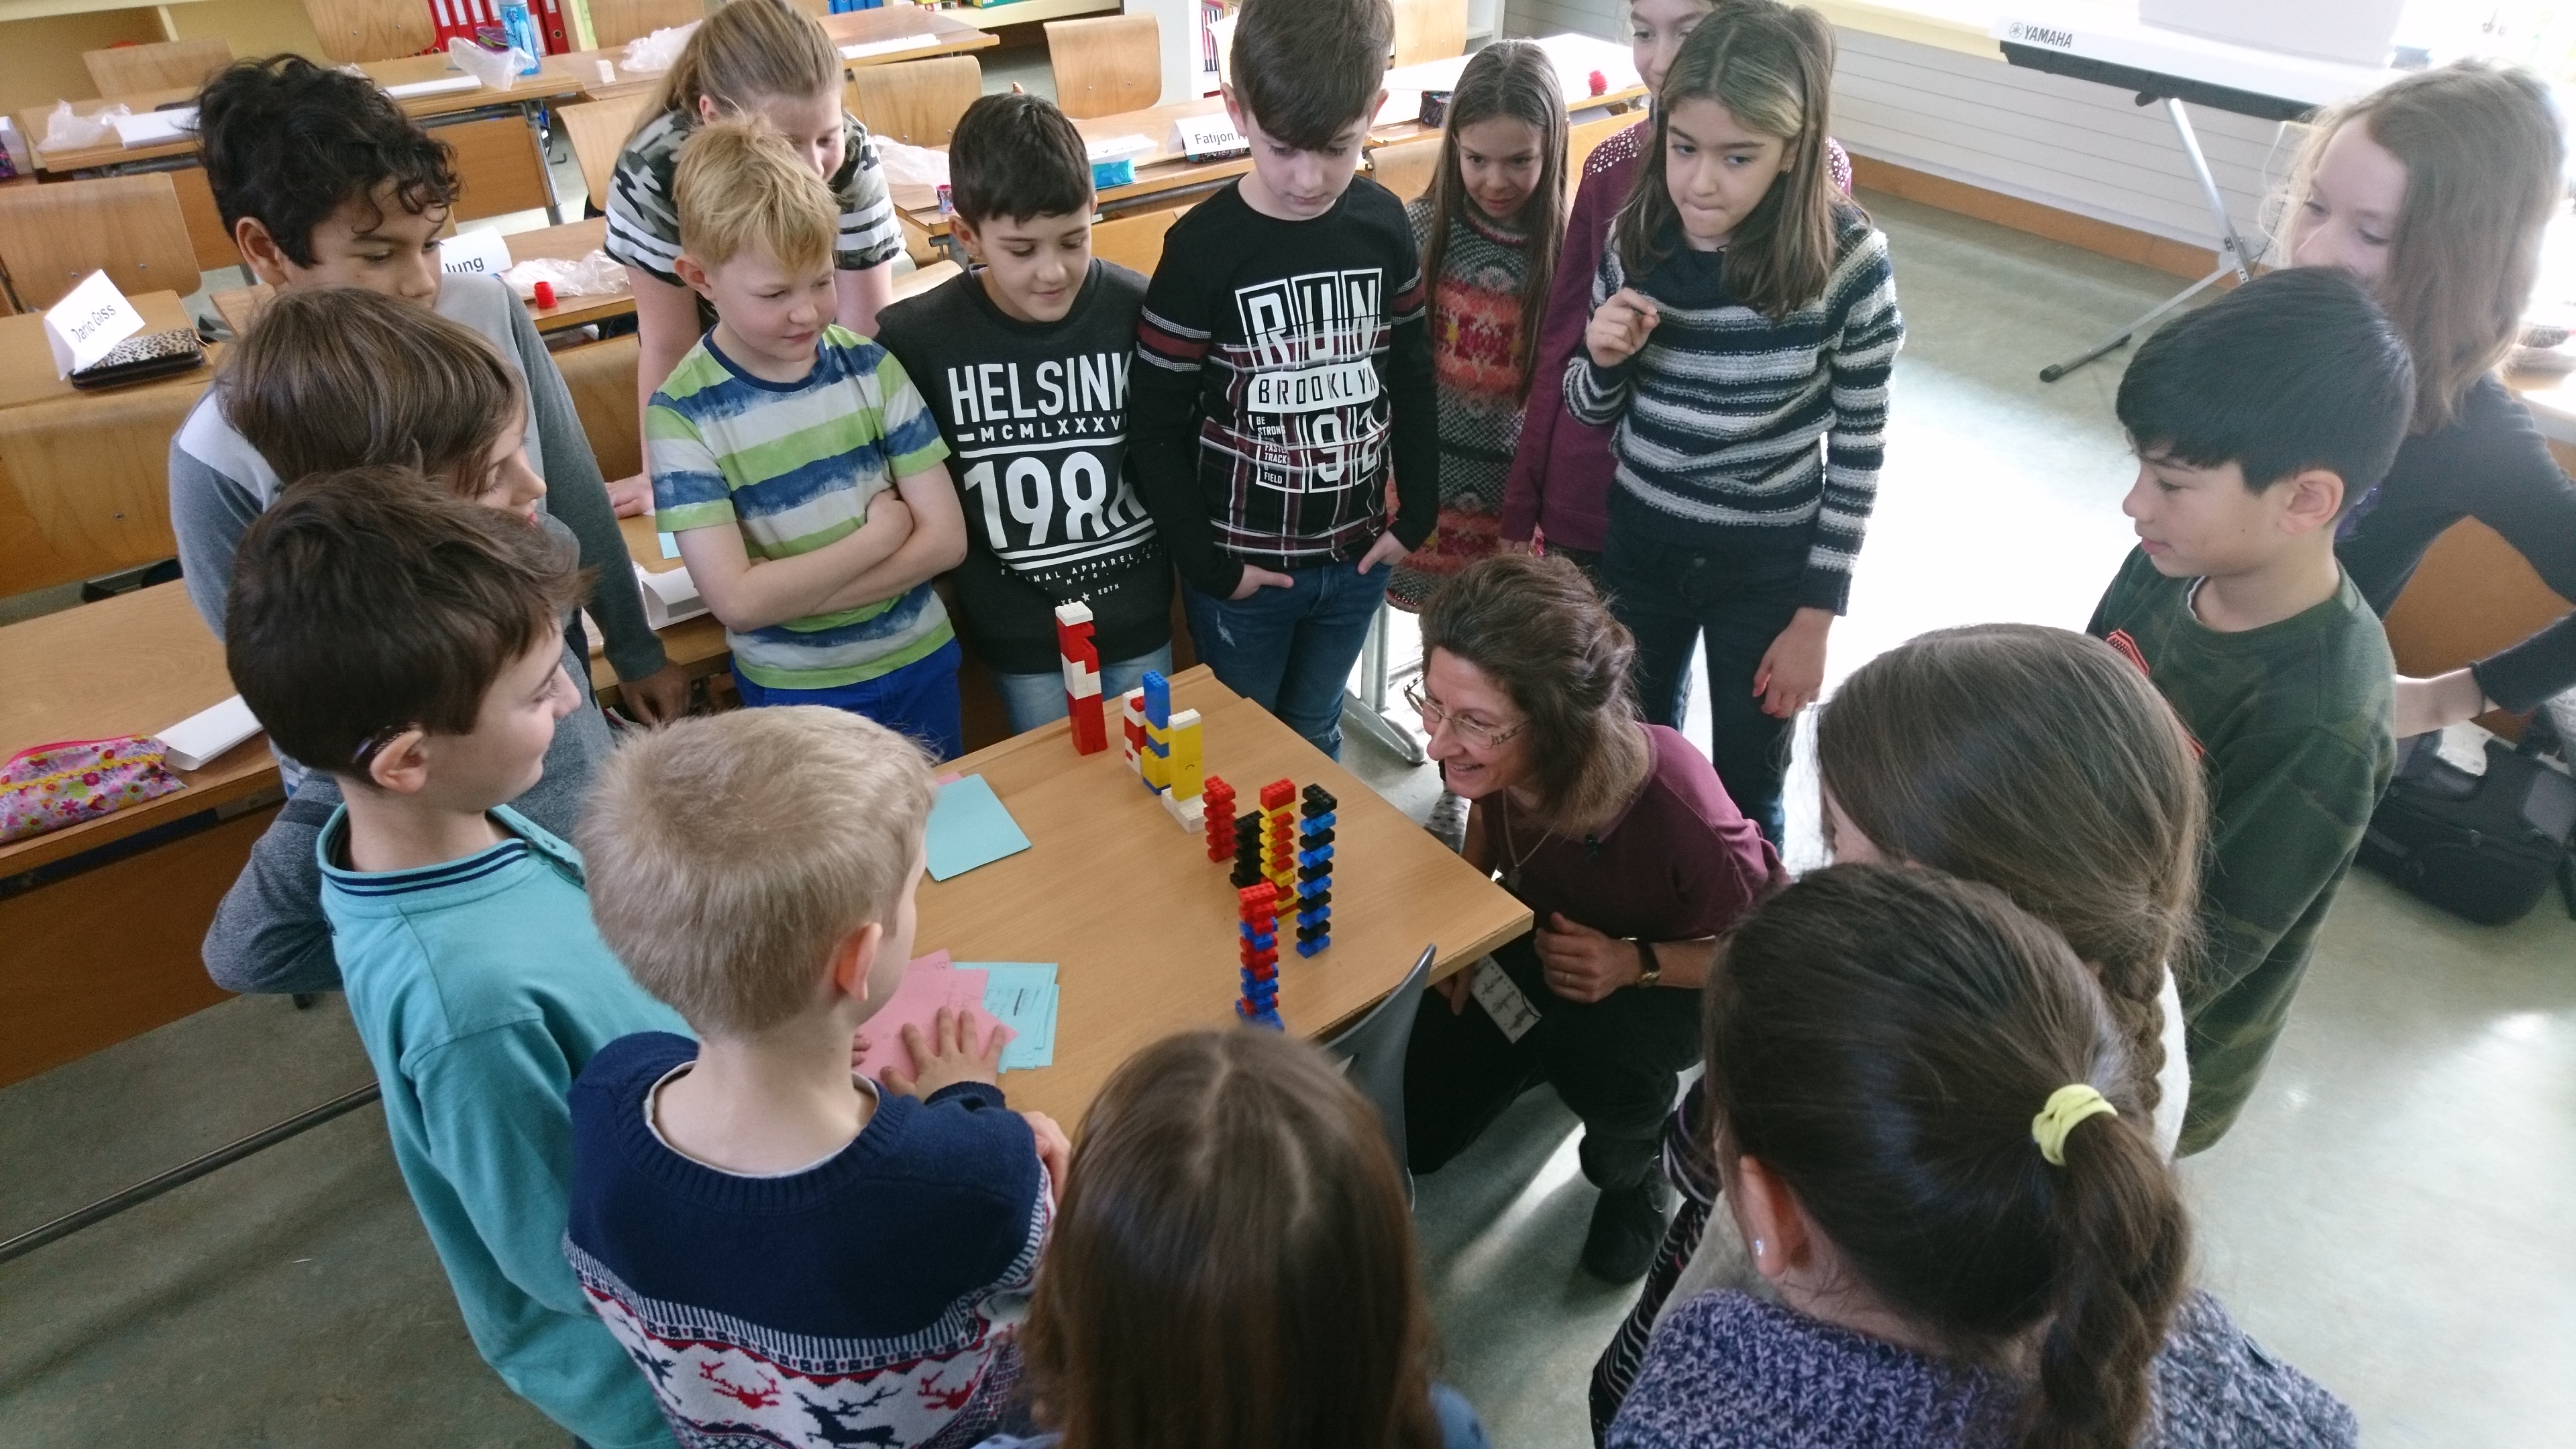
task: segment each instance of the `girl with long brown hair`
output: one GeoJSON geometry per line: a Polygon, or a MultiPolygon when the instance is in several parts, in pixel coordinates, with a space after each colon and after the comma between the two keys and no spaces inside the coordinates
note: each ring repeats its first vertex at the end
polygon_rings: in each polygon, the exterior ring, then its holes
{"type": "MultiPolygon", "coordinates": [[[[2061,934],[2100,980],[2129,1061],[2143,1128],[2161,1155],[2174,1154],[2190,1090],[2177,971],[2189,969],[2206,821],[2205,785],[2188,736],[2145,674],[2102,642],[2072,631],[2021,624],[1986,624],[1925,633],[1863,665],[1818,712],[1817,759],[1827,844],[1837,863],[1898,862],[1927,866],[2003,889],[2020,907],[2061,934]]],[[[1691,1096],[1666,1124],[1665,1167],[1683,1200],[1636,1306],[1593,1370],[1592,1409],[1596,1435],[1607,1426],[1633,1381],[1651,1332],[1678,1305],[1711,1285],[1750,1282],[1731,1235],[1706,1230],[1715,1212],[1717,1177],[1705,1152],[1704,1097],[1691,1096]]]]}
{"type": "Polygon", "coordinates": [[[1088,1109],[1020,1344],[1042,1437],[986,1441],[995,1449],[1485,1449],[1484,1435],[1465,1399],[1432,1381],[1433,1330],[1423,1294],[1406,1191],[1374,1108],[1315,1047],[1273,1033],[1233,1029],[1172,1036],[1122,1065],[1088,1109]]]}
{"type": "Polygon", "coordinates": [[[2304,1375],[2264,1355],[2209,1296],[2189,1289],[2190,1229],[2171,1169],[2143,1129],[2137,1067],[2093,977],[2058,934],[1994,889],[1919,868],[1837,864],[1783,891],[1736,931],[1707,994],[1705,1091],[1730,1222],[1768,1296],[1721,1288],[1678,1307],[1656,1334],[1638,1382],[1606,1435],[1612,1449],[1753,1449],[1793,1440],[1808,1449],[1891,1445],[2036,1449],[2163,1449],[2231,1442],[2340,1447],[2358,1442],[2352,1413],[2304,1375]]]}
{"type": "Polygon", "coordinates": [[[1594,280],[1583,347],[1564,376],[1566,404],[1579,421],[1615,426],[1616,481],[1601,575],[1619,616],[1638,639],[1638,700],[1648,722],[1679,727],[1687,711],[1694,654],[1706,650],[1711,758],[1739,809],[1777,843],[1792,720],[1822,687],[1828,627],[1844,608],[1883,458],[1889,376],[1903,334],[1885,236],[1837,192],[1828,160],[1833,31],[1818,11],[1753,0],[1719,5],[1684,42],[1658,96],[1655,133],[1594,280]]]}
{"type": "MultiPolygon", "coordinates": [[[[2495,374],[2518,336],[2536,278],[2544,229],[2566,207],[2566,145],[2548,87],[2528,72],[2466,60],[2398,80],[2322,118],[2294,175],[2283,230],[2291,263],[2345,269],[2366,283],[2409,343],[2419,385],[2411,431],[2387,477],[2352,505],[2341,526],[2337,556],[2375,612],[2387,613],[2435,538],[2464,517],[2476,517],[2503,535],[2557,593],[2576,598],[2576,492],[2529,416],[2495,374]]],[[[2576,683],[2576,615],[2507,650],[2430,679],[2397,679],[2395,732],[2401,739],[2498,708],[2525,711],[2576,683]]]]}
{"type": "Polygon", "coordinates": [[[1436,987],[1418,1012],[1406,1064],[1407,1145],[1416,1172],[1432,1171],[1466,1147],[1523,1091],[1546,1082],[1585,1123],[1580,1157],[1586,1177],[1600,1189],[1581,1256],[1588,1271],[1609,1282],[1633,1281],[1645,1272],[1664,1229],[1669,1194],[1655,1169],[1658,1138],[1681,1072],[1696,1061],[1698,997],[1720,933],[1786,878],[1776,854],[1734,807],[1708,761],[1675,730],[1638,722],[1629,689],[1634,642],[1574,564],[1551,556],[1501,555],[1475,563],[1442,589],[1422,616],[1426,671],[1413,696],[1450,789],[1471,801],[1464,855],[1531,908],[1538,929],[1436,987]]]}
{"type": "Polygon", "coordinates": [[[1428,288],[1439,432],[1439,514],[1433,536],[1397,562],[1389,587],[1390,603],[1417,612],[1443,580],[1499,547],[1498,522],[1503,490],[1532,385],[1530,354],[1552,283],[1565,215],[1566,114],[1556,70],[1543,49],[1527,40],[1503,40],[1479,50],[1462,72],[1446,117],[1438,165],[1427,193],[1407,205],[1428,288]]]}
{"type": "MultiPolygon", "coordinates": [[[[1546,383],[1532,391],[1506,485],[1499,533],[1508,545],[1565,554],[1596,579],[1607,528],[1605,509],[1615,479],[1610,430],[1573,419],[1556,383],[1581,345],[1591,303],[1590,288],[1617,212],[1631,192],[1644,150],[1656,141],[1655,120],[1649,116],[1599,142],[1585,158],[1542,321],[1534,335],[1532,374],[1546,383]]],[[[1684,39],[1718,7],[1717,0],[1627,0],[1625,11],[1633,64],[1648,93],[1658,93],[1684,39]]],[[[1826,140],[1828,168],[1838,191],[1849,194],[1851,162],[1839,144],[1826,140]]],[[[1727,4],[1766,3],[1771,0],[1725,0],[1727,4]]]]}

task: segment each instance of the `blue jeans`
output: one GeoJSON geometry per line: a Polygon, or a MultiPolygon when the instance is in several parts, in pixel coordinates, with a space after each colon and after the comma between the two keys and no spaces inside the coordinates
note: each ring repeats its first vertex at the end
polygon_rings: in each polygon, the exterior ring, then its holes
{"type": "Polygon", "coordinates": [[[857,713],[913,738],[944,761],[964,754],[960,696],[957,677],[962,651],[954,637],[926,657],[878,677],[848,685],[812,690],[764,688],[734,669],[733,676],[746,705],[756,707],[778,705],[820,705],[857,713]]]}
{"type": "Polygon", "coordinates": [[[1183,583],[1184,605],[1199,656],[1228,688],[1262,706],[1328,756],[1338,760],[1342,736],[1339,718],[1348,683],[1393,571],[1386,564],[1363,576],[1352,563],[1334,563],[1293,572],[1290,588],[1262,587],[1240,602],[1216,598],[1183,583]]]}
{"type": "Polygon", "coordinates": [[[1638,705],[1646,721],[1680,730],[1688,710],[1694,648],[1704,640],[1709,672],[1710,760],[1738,810],[1777,846],[1785,823],[1782,797],[1794,722],[1768,715],[1750,688],[1761,659],[1795,615],[1807,561],[1807,537],[1801,530],[1792,541],[1758,540],[1739,548],[1700,548],[1642,541],[1615,525],[1600,567],[1613,613],[1636,636],[1637,654],[1632,679],[1638,705]]]}
{"type": "MultiPolygon", "coordinates": [[[[993,673],[992,680],[1003,702],[1011,733],[1020,734],[1069,717],[1063,675],[1060,671],[1028,674],[993,673]]],[[[1168,643],[1145,655],[1122,661],[1104,661],[1100,669],[1106,719],[1115,732],[1119,697],[1140,685],[1142,675],[1150,670],[1168,676],[1173,672],[1173,654],[1168,643]]]]}

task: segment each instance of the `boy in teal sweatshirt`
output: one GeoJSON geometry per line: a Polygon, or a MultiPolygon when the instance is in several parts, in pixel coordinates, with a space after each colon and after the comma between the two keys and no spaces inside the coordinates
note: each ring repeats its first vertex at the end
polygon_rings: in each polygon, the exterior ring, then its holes
{"type": "Polygon", "coordinates": [[[571,550],[518,518],[456,498],[409,469],[375,468],[321,476],[292,486],[244,534],[228,599],[227,661],[235,683],[280,750],[336,777],[346,799],[318,836],[323,893],[353,1019],[380,1081],[391,1147],[478,1348],[510,1387],[592,1447],[671,1444],[646,1380],[596,1318],[561,1252],[571,1162],[568,1087],[600,1045],[638,1031],[686,1031],[680,1018],[636,987],[592,927],[578,853],[503,804],[535,785],[556,722],[582,701],[562,665],[562,620],[579,578],[571,550]]]}

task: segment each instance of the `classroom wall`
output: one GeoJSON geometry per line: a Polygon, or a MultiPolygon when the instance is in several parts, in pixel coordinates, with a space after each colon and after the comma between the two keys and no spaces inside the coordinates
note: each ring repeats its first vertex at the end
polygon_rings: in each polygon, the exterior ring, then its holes
{"type": "Polygon", "coordinates": [[[121,41],[152,42],[164,38],[151,9],[90,12],[0,23],[0,109],[13,113],[49,107],[54,100],[92,98],[98,94],[80,57],[83,51],[104,48],[121,41]]]}
{"type": "MultiPolygon", "coordinates": [[[[48,108],[56,100],[94,98],[98,93],[81,58],[82,52],[124,42],[151,43],[167,39],[153,9],[138,8],[0,22],[0,109],[13,113],[48,108]]],[[[178,39],[210,35],[226,38],[238,56],[249,57],[292,51],[321,60],[318,38],[300,0],[200,0],[166,7],[178,39]]]]}
{"type": "Polygon", "coordinates": [[[1625,40],[1625,0],[1504,0],[1502,34],[1512,36],[1539,36],[1569,32],[1625,40]]]}
{"type": "MultiPolygon", "coordinates": [[[[2218,236],[2164,108],[2135,106],[2130,93],[1910,42],[1840,29],[1833,130],[1845,147],[1858,154],[2201,247],[2214,247],[2218,236]]],[[[2191,106],[2189,117],[2241,236],[2253,247],[2265,200],[2294,161],[2299,142],[2297,129],[2191,106]]]]}
{"type": "Polygon", "coordinates": [[[237,57],[247,58],[294,52],[326,64],[316,31],[300,0],[201,0],[197,3],[169,7],[180,39],[212,34],[227,39],[237,57]]]}
{"type": "MultiPolygon", "coordinates": [[[[1902,40],[1839,28],[1834,133],[1854,153],[2207,249],[2216,246],[2215,229],[2162,107],[2136,108],[2129,93],[1902,40]]],[[[2189,114],[2238,229],[2251,246],[2264,199],[2295,157],[2297,140],[2273,124],[2194,107],[2189,114]]],[[[1507,0],[1504,32],[1518,36],[1572,31],[1623,40],[1625,0],[1507,0]]]]}

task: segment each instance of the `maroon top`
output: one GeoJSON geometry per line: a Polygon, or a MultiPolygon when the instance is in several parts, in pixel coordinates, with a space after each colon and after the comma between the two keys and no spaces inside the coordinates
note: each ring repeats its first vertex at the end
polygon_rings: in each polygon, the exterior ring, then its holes
{"type": "Polygon", "coordinates": [[[1615,471],[1610,428],[1582,424],[1569,414],[1561,385],[1568,363],[1581,343],[1589,319],[1591,290],[1613,218],[1625,202],[1653,126],[1651,116],[1603,141],[1587,158],[1530,362],[1532,383],[1520,437],[1507,483],[1498,533],[1506,540],[1525,541],[1539,527],[1550,545],[1599,553],[1607,542],[1606,504],[1615,471]]]}
{"type": "Polygon", "coordinates": [[[1608,824],[1588,839],[1553,836],[1526,820],[1517,820],[1507,792],[1488,797],[1487,841],[1510,889],[1545,927],[1554,911],[1611,936],[1666,941],[1712,937],[1731,927],[1748,909],[1790,881],[1775,851],[1737,810],[1709,762],[1680,734],[1664,726],[1640,725],[1648,737],[1652,766],[1636,797],[1608,824]]]}

